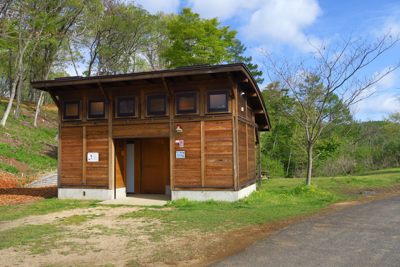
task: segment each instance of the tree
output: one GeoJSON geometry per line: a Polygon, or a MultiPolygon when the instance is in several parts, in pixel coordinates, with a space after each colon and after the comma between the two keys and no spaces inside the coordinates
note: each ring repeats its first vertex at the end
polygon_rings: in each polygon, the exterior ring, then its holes
{"type": "Polygon", "coordinates": [[[85,76],[100,75],[107,75],[111,74],[135,72],[137,68],[143,69],[144,60],[140,59],[139,52],[147,42],[156,20],[155,16],[150,15],[147,11],[130,3],[126,3],[116,0],[103,1],[103,6],[99,8],[93,8],[82,25],[86,30],[83,34],[76,37],[75,44],[77,49],[84,49],[88,50],[87,68],[84,72],[85,76]],[[137,64],[139,60],[140,64],[137,64]]]}
{"type": "Polygon", "coordinates": [[[263,73],[262,71],[258,69],[258,65],[256,64],[251,63],[252,59],[252,57],[247,57],[243,56],[243,55],[247,48],[242,44],[240,40],[236,39],[234,40],[234,44],[232,47],[228,48],[228,53],[232,54],[232,59],[227,61],[229,63],[245,63],[255,79],[258,84],[262,84],[264,82],[264,78],[262,78],[263,73]]]}
{"type": "MultiPolygon", "coordinates": [[[[7,7],[0,6],[1,13],[1,18],[0,37],[3,38],[0,45],[3,45],[12,43],[13,51],[15,55],[13,59],[13,71],[12,84],[9,95],[10,99],[1,121],[1,126],[5,126],[8,117],[11,109],[17,86],[21,86],[24,79],[24,75],[27,69],[27,59],[31,57],[40,41],[48,39],[52,36],[52,32],[45,32],[44,29],[57,21],[51,18],[53,14],[58,12],[65,6],[67,1],[45,0],[47,1],[33,0],[24,0],[6,1],[7,7]]],[[[20,100],[20,95],[17,99],[20,100]]]]}
{"type": "Polygon", "coordinates": [[[264,57],[264,65],[271,81],[280,81],[281,87],[289,89],[289,95],[296,100],[296,109],[292,108],[282,101],[275,100],[282,108],[288,116],[295,118],[298,124],[303,130],[304,138],[299,137],[298,140],[307,152],[307,171],[306,184],[310,186],[313,163],[313,148],[320,137],[327,134],[341,121],[345,123],[349,107],[373,95],[375,91],[370,89],[373,85],[400,66],[400,61],[380,71],[368,76],[362,76],[361,72],[374,63],[374,61],[387,51],[399,43],[399,35],[395,38],[388,34],[371,43],[361,38],[357,39],[351,37],[336,44],[328,45],[314,46],[315,54],[307,59],[298,61],[277,57],[265,51],[260,51],[264,57]]]}
{"type": "Polygon", "coordinates": [[[169,37],[171,44],[161,55],[166,61],[169,68],[175,68],[181,66],[187,66],[207,64],[214,65],[231,60],[232,56],[227,50],[234,45],[234,39],[237,32],[233,30],[229,30],[229,27],[221,27],[217,18],[209,19],[201,19],[199,14],[192,12],[190,8],[183,8],[179,15],[168,23],[166,27],[169,31],[169,37]]]}

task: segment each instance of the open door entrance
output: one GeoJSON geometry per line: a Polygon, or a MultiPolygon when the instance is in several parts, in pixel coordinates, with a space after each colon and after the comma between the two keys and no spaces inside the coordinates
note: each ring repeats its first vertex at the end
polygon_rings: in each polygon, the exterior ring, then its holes
{"type": "Polygon", "coordinates": [[[116,155],[115,178],[116,188],[126,188],[126,194],[166,194],[166,187],[169,183],[169,140],[165,138],[150,138],[148,139],[117,139],[115,143],[116,155]]]}
{"type": "Polygon", "coordinates": [[[127,150],[126,157],[127,165],[126,163],[127,169],[127,177],[126,190],[127,194],[131,194],[135,193],[135,144],[133,143],[127,143],[127,150]]]}

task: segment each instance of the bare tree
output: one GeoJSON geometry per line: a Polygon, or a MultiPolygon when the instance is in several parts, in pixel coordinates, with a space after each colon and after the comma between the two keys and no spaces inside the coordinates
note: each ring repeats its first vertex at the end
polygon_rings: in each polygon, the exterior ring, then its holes
{"type": "Polygon", "coordinates": [[[289,96],[295,100],[296,105],[290,107],[287,103],[280,101],[279,103],[286,114],[295,118],[299,125],[303,130],[302,136],[298,136],[298,141],[308,153],[308,162],[306,184],[310,186],[313,161],[313,148],[320,137],[327,133],[347,116],[351,106],[373,95],[376,91],[373,85],[390,73],[400,67],[400,61],[380,71],[367,75],[361,73],[372,65],[377,58],[398,44],[400,35],[394,38],[390,33],[385,35],[380,39],[371,42],[367,39],[348,37],[335,44],[314,46],[315,53],[307,59],[298,61],[275,56],[265,51],[261,51],[266,72],[272,82],[279,81],[282,87],[289,89],[289,96]]]}

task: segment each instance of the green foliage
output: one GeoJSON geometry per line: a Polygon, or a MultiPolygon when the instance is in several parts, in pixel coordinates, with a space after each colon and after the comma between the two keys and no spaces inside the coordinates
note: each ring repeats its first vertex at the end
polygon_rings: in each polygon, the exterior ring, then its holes
{"type": "Polygon", "coordinates": [[[209,19],[201,19],[199,14],[192,12],[190,8],[183,8],[177,17],[171,20],[166,26],[169,31],[169,38],[172,45],[164,51],[161,55],[168,63],[168,68],[175,68],[181,66],[187,66],[207,64],[213,65],[219,63],[231,60],[232,55],[228,53],[228,48],[234,45],[235,36],[237,32],[233,30],[229,30],[229,27],[221,27],[217,18],[209,19]]]}
{"type": "Polygon", "coordinates": [[[7,166],[5,169],[6,172],[14,173],[15,174],[19,174],[19,171],[16,167],[12,166],[7,166]]]}
{"type": "Polygon", "coordinates": [[[247,48],[242,44],[240,40],[236,39],[235,38],[234,44],[233,46],[227,49],[228,53],[232,55],[232,59],[228,60],[227,59],[227,63],[245,63],[255,79],[258,84],[262,84],[264,82],[264,78],[262,78],[263,73],[262,71],[258,69],[258,65],[256,64],[251,63],[252,59],[252,57],[246,57],[243,55],[247,48]]]}

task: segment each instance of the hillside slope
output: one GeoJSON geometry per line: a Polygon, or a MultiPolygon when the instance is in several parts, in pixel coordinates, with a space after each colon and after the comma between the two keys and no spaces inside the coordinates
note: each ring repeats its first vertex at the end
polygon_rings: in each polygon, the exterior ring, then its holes
{"type": "MultiPolygon", "coordinates": [[[[38,121],[38,129],[34,128],[33,124],[35,113],[36,103],[22,102],[19,117],[19,121],[15,120],[13,115],[15,108],[15,102],[11,111],[5,127],[0,127],[0,171],[3,173],[13,173],[19,176],[30,177],[38,177],[42,176],[46,173],[55,172],[57,168],[57,152],[58,142],[54,139],[58,133],[57,120],[57,107],[53,105],[48,105],[42,108],[38,121]]],[[[0,98],[0,117],[2,118],[6,107],[8,103],[8,98],[0,98]]]]}

